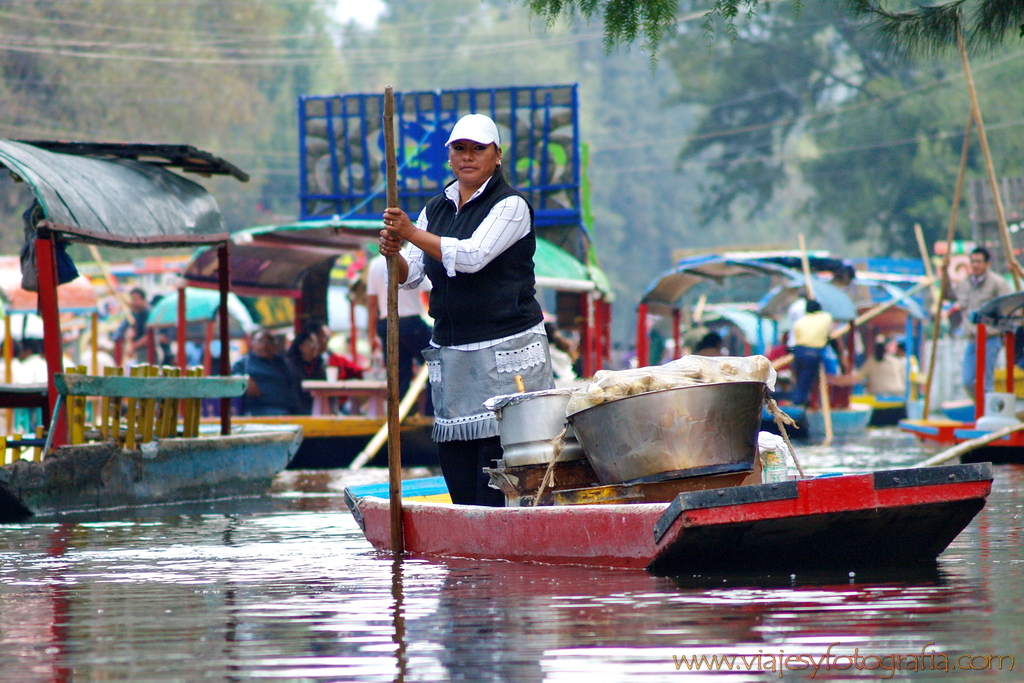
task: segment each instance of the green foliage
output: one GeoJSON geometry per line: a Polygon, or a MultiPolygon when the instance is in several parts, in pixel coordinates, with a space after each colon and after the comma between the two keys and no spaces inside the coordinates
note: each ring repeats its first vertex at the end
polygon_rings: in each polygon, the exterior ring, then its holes
{"type": "Polygon", "coordinates": [[[606,53],[610,53],[615,46],[631,44],[642,39],[643,48],[654,58],[663,39],[675,31],[678,0],[523,0],[531,11],[544,18],[550,28],[560,18],[571,20],[578,15],[588,21],[598,16],[603,20],[605,28],[604,42],[606,53]]]}
{"type": "Polygon", "coordinates": [[[871,0],[846,0],[853,10],[873,17],[872,26],[885,41],[891,52],[921,57],[929,57],[957,52],[957,33],[961,33],[968,49],[985,50],[997,47],[1009,38],[1024,37],[1024,4],[1016,0],[957,0],[937,5],[918,6],[902,11],[889,10],[891,3],[875,2],[871,0]]]}
{"type": "MultiPolygon", "coordinates": [[[[240,0],[139,3],[123,0],[0,0],[0,16],[5,24],[5,49],[0,52],[0,135],[12,139],[69,139],[190,144],[222,156],[250,173],[250,183],[189,177],[214,189],[230,229],[271,222],[276,217],[294,218],[296,203],[296,134],[294,122],[296,98],[319,80],[333,80],[338,66],[318,0],[286,0],[256,3],[240,0]]],[[[0,189],[3,250],[9,253],[21,244],[21,211],[26,207],[23,186],[13,186],[5,177],[0,189]]]]}

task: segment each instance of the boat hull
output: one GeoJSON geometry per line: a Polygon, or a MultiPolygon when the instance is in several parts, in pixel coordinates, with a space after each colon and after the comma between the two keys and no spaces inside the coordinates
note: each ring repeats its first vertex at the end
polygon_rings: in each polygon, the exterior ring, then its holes
{"type": "MultiPolygon", "coordinates": [[[[931,563],[984,505],[991,488],[991,465],[981,464],[888,471],[683,493],[670,503],[656,503],[495,508],[414,502],[402,503],[406,551],[413,555],[458,557],[645,569],[661,573],[717,568],[738,569],[868,568],[931,563]]],[[[379,550],[390,551],[390,521],[388,500],[347,491],[350,507],[369,541],[379,550]]]]}
{"type": "MultiPolygon", "coordinates": [[[[303,441],[287,469],[327,469],[348,467],[387,420],[360,416],[338,415],[323,416],[289,415],[288,416],[232,417],[232,424],[259,425],[282,425],[297,424],[303,428],[303,441]]],[[[436,446],[431,437],[433,418],[414,416],[403,421],[401,432],[402,466],[438,466],[436,446]]],[[[386,442],[366,465],[377,467],[388,467],[388,448],[386,442]]],[[[202,423],[210,426],[219,425],[219,418],[203,418],[202,423]]]]}
{"type": "Polygon", "coordinates": [[[275,475],[286,467],[302,440],[301,427],[257,428],[249,427],[233,435],[164,440],[147,444],[140,450],[126,450],[113,443],[100,443],[61,447],[39,463],[21,460],[0,468],[0,522],[17,521],[31,516],[158,504],[199,501],[232,497],[257,496],[266,493],[275,475]]]}
{"type": "MultiPolygon", "coordinates": [[[[833,435],[837,437],[857,436],[863,434],[871,421],[873,410],[872,406],[860,405],[853,405],[848,408],[830,410],[833,435]]],[[[824,414],[820,409],[808,409],[805,414],[811,439],[820,439],[826,436],[826,426],[824,414]]]]}

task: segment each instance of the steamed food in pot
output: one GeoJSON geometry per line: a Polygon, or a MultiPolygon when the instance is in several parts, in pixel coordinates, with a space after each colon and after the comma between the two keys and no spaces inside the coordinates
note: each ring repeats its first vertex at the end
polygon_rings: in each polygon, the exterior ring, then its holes
{"type": "Polygon", "coordinates": [[[663,365],[618,371],[601,370],[596,373],[589,385],[574,392],[567,406],[567,414],[572,414],[591,407],[630,396],[646,393],[702,384],[743,381],[753,381],[767,383],[774,390],[775,372],[767,358],[761,355],[745,357],[711,357],[690,355],[663,365]]]}

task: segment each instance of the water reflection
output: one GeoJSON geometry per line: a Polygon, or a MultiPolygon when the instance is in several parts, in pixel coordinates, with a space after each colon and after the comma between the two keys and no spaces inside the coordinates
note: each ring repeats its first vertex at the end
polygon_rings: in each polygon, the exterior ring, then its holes
{"type": "MultiPolygon", "coordinates": [[[[931,641],[937,651],[1012,654],[1024,662],[1024,593],[1021,521],[1024,516],[1024,468],[1000,466],[990,504],[927,571],[847,574],[709,574],[657,577],[644,572],[448,559],[410,558],[399,564],[371,550],[341,501],[346,475],[339,473],[290,473],[271,498],[246,505],[206,506],[178,512],[143,510],[115,519],[44,522],[0,527],[0,670],[3,680],[46,683],[77,680],[228,681],[268,678],[293,681],[549,680],[665,680],[678,676],[673,655],[824,653],[830,643],[880,653],[917,651],[931,641]]],[[[907,465],[922,458],[897,434],[883,434],[833,449],[803,449],[805,466],[814,473],[907,465]]],[[[763,674],[734,670],[729,680],[763,680],[763,674]]],[[[380,471],[361,474],[362,479],[386,476],[380,471]]]]}

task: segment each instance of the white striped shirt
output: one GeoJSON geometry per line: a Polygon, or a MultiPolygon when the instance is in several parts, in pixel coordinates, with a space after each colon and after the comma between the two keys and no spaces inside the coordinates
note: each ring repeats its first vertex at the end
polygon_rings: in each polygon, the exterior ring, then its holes
{"type": "MultiPolygon", "coordinates": [[[[441,237],[442,264],[448,277],[454,277],[457,272],[473,273],[479,271],[516,242],[529,234],[531,225],[528,205],[522,197],[514,195],[497,202],[469,238],[461,240],[450,237],[441,237]]],[[[409,267],[408,277],[401,287],[413,288],[419,285],[425,275],[423,250],[410,243],[402,250],[409,267]]],[[[508,340],[532,334],[545,334],[543,322],[528,330],[499,339],[477,342],[449,347],[459,350],[470,351],[490,348],[508,340]]],[[[459,197],[458,183],[454,183],[445,189],[446,197],[458,207],[459,197]]],[[[418,217],[417,228],[426,231],[428,224],[425,208],[418,217]]],[[[470,202],[486,189],[489,179],[471,197],[470,202]]]]}

